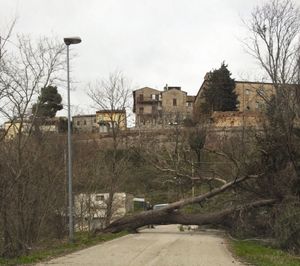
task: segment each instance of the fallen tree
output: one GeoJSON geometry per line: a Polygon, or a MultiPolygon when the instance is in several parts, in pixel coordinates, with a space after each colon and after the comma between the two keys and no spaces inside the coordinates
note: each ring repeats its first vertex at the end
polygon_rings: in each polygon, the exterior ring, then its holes
{"type": "Polygon", "coordinates": [[[218,225],[223,223],[226,217],[236,212],[243,211],[253,208],[255,208],[272,205],[277,201],[274,199],[265,199],[246,204],[225,209],[225,210],[218,211],[206,214],[185,214],[181,212],[177,211],[169,212],[163,209],[160,210],[148,211],[135,215],[125,217],[111,223],[108,227],[100,232],[112,233],[116,233],[121,231],[126,230],[130,232],[136,232],[137,229],[143,226],[154,224],[164,225],[167,224],[197,225],[218,225]]]}
{"type": "Polygon", "coordinates": [[[270,205],[275,203],[275,199],[263,199],[237,206],[232,207],[216,212],[205,214],[185,214],[179,211],[179,209],[185,206],[196,203],[200,203],[221,193],[250,178],[256,178],[261,175],[248,175],[232,181],[220,187],[199,196],[181,200],[173,203],[161,209],[157,210],[146,211],[119,219],[110,224],[109,226],[101,230],[96,228],[95,233],[104,232],[116,233],[125,230],[132,232],[136,232],[137,229],[143,226],[154,224],[182,224],[186,225],[193,224],[197,225],[212,224],[220,224],[229,215],[242,210],[270,205]]]}

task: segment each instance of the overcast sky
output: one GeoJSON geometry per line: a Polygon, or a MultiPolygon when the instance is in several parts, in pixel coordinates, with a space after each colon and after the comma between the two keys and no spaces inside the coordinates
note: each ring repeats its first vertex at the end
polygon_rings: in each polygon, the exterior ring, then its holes
{"type": "MultiPolygon", "coordinates": [[[[131,79],[135,88],[147,86],[162,89],[166,83],[170,86],[180,86],[191,95],[196,95],[206,72],[219,67],[224,59],[236,80],[247,79],[254,80],[260,77],[258,68],[254,61],[245,51],[241,42],[247,35],[241,19],[249,18],[252,8],[263,1],[255,0],[210,0],[206,1],[198,0],[68,0],[0,0],[0,28],[14,16],[18,17],[15,33],[31,34],[33,38],[43,35],[57,37],[62,40],[67,36],[78,36],[82,37],[82,43],[73,47],[73,51],[78,55],[72,62],[73,74],[79,82],[72,94],[72,102],[84,110],[88,109],[90,102],[85,92],[87,83],[103,77],[107,77],[108,73],[117,69],[123,71],[125,75],[131,79]]],[[[300,4],[300,0],[295,1],[300,4]]]]}

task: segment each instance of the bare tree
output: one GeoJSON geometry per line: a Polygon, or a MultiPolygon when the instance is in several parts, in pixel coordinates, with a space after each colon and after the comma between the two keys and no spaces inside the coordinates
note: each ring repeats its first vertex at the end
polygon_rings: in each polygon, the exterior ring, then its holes
{"type": "Polygon", "coordinates": [[[127,161],[128,159],[126,153],[122,150],[121,139],[122,128],[126,127],[126,109],[128,110],[132,91],[130,83],[121,72],[116,71],[116,72],[110,74],[108,78],[100,81],[96,81],[95,84],[91,85],[88,94],[93,101],[97,109],[105,112],[108,116],[108,120],[102,122],[109,123],[112,140],[112,146],[106,150],[106,154],[103,154],[106,163],[103,169],[107,176],[107,186],[109,197],[107,201],[106,224],[107,226],[109,224],[113,214],[113,201],[114,195],[118,190],[126,169],[127,161]]]}
{"type": "Polygon", "coordinates": [[[265,71],[268,77],[272,81],[274,88],[274,96],[267,100],[269,113],[272,114],[272,122],[276,121],[281,124],[281,130],[284,135],[290,151],[291,159],[294,152],[293,143],[293,132],[296,121],[300,117],[299,100],[299,65],[300,47],[299,43],[300,33],[300,8],[296,6],[292,0],[273,0],[261,6],[256,7],[252,14],[251,20],[247,23],[250,36],[250,42],[247,42],[248,51],[257,59],[259,64],[265,71]]]}
{"type": "Polygon", "coordinates": [[[60,81],[60,74],[64,67],[64,59],[62,56],[64,52],[64,46],[61,44],[48,38],[41,38],[35,45],[29,37],[23,36],[18,36],[17,53],[7,55],[6,59],[2,59],[0,82],[2,88],[5,89],[5,96],[2,100],[1,108],[1,112],[5,114],[9,120],[14,117],[22,118],[29,114],[29,109],[31,108],[32,102],[37,96],[42,88],[60,81]]]}
{"type": "MultiPolygon", "coordinates": [[[[16,21],[16,17],[9,25],[7,29],[2,32],[0,32],[0,77],[2,73],[2,65],[4,61],[4,56],[5,56],[7,51],[6,48],[7,43],[10,42],[10,39],[12,35],[13,30],[15,26],[16,21]]],[[[2,109],[3,109],[3,103],[2,99],[6,97],[6,87],[4,86],[0,86],[0,110],[2,109]]],[[[5,137],[6,133],[7,132],[3,130],[2,133],[4,134],[0,134],[0,141],[2,141],[5,137]]],[[[1,110],[0,113],[0,120],[3,120],[2,115],[1,110]]]]}
{"type": "Polygon", "coordinates": [[[108,75],[110,76],[106,79],[102,79],[97,81],[93,84],[91,84],[89,89],[88,94],[95,104],[95,107],[104,110],[118,110],[126,108],[130,108],[130,104],[129,100],[131,97],[132,91],[130,81],[124,76],[122,72],[116,71],[108,75]]]}
{"type": "Polygon", "coordinates": [[[0,32],[0,60],[1,62],[1,58],[6,54],[6,46],[7,42],[10,42],[10,39],[17,20],[15,17],[9,24],[6,31],[0,32]]]}
{"type": "MultiPolygon", "coordinates": [[[[64,172],[64,166],[56,162],[57,169],[51,173],[52,177],[48,175],[50,165],[56,160],[44,161],[44,171],[41,170],[42,160],[51,154],[50,148],[61,148],[53,143],[51,147],[47,144],[49,139],[45,138],[43,142],[36,143],[35,139],[31,137],[32,128],[36,114],[31,114],[30,110],[39,93],[41,88],[60,81],[60,74],[64,67],[65,58],[63,57],[64,49],[62,44],[47,38],[42,38],[36,42],[25,36],[18,36],[17,46],[11,51],[7,51],[5,55],[1,58],[0,87],[3,93],[0,99],[0,113],[8,122],[9,127],[7,130],[13,129],[11,139],[3,142],[1,146],[1,152],[2,158],[0,176],[0,211],[1,227],[4,234],[1,238],[1,252],[6,256],[17,255],[27,252],[29,247],[43,234],[42,228],[50,216],[49,212],[55,213],[50,204],[54,204],[56,196],[53,192],[58,188],[52,182],[64,172]],[[44,186],[48,187],[49,191],[43,191],[44,186]]],[[[49,156],[52,160],[57,155],[49,156]]],[[[57,215],[62,211],[56,210],[57,215]]]]}
{"type": "MultiPolygon", "coordinates": [[[[285,240],[279,244],[291,247],[295,250],[300,250],[300,242],[298,241],[300,233],[300,227],[296,225],[300,215],[291,217],[285,212],[281,212],[281,205],[287,210],[299,205],[299,187],[300,181],[299,160],[300,156],[299,151],[299,143],[300,139],[299,130],[300,107],[299,94],[299,60],[300,16],[300,8],[291,0],[272,0],[267,3],[254,9],[251,19],[247,24],[250,35],[250,40],[247,44],[248,51],[258,62],[267,75],[268,79],[272,81],[274,90],[273,95],[270,99],[266,99],[267,105],[265,116],[265,124],[262,132],[257,132],[256,136],[257,142],[256,147],[259,154],[260,152],[260,158],[256,164],[259,169],[263,169],[265,174],[261,180],[251,187],[257,192],[277,197],[281,202],[277,210],[276,207],[270,215],[278,226],[271,225],[275,235],[280,235],[285,232],[285,240]]],[[[296,209],[293,210],[297,213],[296,209]]]]}
{"type": "Polygon", "coordinates": [[[155,182],[160,186],[163,191],[167,191],[167,197],[163,200],[169,202],[190,196],[190,192],[194,190],[193,186],[197,178],[199,187],[204,178],[199,176],[200,156],[201,150],[203,147],[205,140],[204,134],[200,136],[200,130],[196,133],[195,129],[185,128],[181,125],[177,124],[171,128],[164,131],[164,133],[166,140],[163,139],[164,136],[156,136],[152,134],[152,137],[147,139],[141,135],[139,136],[140,148],[140,156],[149,164],[161,174],[155,178],[155,182]],[[194,134],[201,138],[203,145],[198,146],[192,137],[193,133],[194,134]]]}
{"type": "Polygon", "coordinates": [[[257,59],[259,63],[266,72],[274,85],[281,84],[291,83],[295,82],[298,69],[299,53],[300,21],[300,9],[290,0],[272,0],[261,6],[256,7],[252,13],[250,21],[246,23],[250,36],[245,42],[247,49],[252,56],[257,59]]]}

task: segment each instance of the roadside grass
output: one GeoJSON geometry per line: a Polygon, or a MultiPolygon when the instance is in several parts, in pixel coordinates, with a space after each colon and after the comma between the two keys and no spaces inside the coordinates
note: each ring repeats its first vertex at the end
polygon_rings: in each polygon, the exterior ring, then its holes
{"type": "Polygon", "coordinates": [[[39,262],[48,260],[57,257],[71,253],[97,244],[111,240],[124,236],[128,234],[127,232],[123,231],[123,232],[112,234],[111,233],[107,234],[103,234],[95,236],[90,236],[87,232],[79,233],[75,233],[75,241],[72,243],[67,242],[67,240],[57,241],[54,243],[48,244],[41,248],[37,248],[31,251],[29,255],[23,256],[16,258],[8,259],[0,258],[0,265],[20,265],[37,263],[39,262]]]}
{"type": "Polygon", "coordinates": [[[300,257],[293,256],[288,253],[276,248],[268,247],[258,243],[259,242],[248,241],[232,240],[230,243],[233,251],[236,255],[246,262],[250,263],[251,265],[260,266],[300,266],[300,257]]]}

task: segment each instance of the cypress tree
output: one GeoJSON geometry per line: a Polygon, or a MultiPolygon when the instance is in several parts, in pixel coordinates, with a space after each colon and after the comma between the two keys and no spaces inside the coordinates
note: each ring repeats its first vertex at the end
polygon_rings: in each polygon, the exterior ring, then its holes
{"type": "Polygon", "coordinates": [[[207,85],[204,89],[204,91],[202,95],[203,101],[201,105],[201,110],[203,113],[210,114],[215,111],[236,111],[238,102],[237,98],[237,94],[235,92],[235,80],[231,78],[231,74],[227,67],[229,67],[223,62],[220,68],[212,71],[208,75],[208,81],[207,85]]]}
{"type": "Polygon", "coordinates": [[[33,105],[33,113],[37,113],[37,117],[44,118],[52,118],[57,114],[55,113],[63,108],[63,107],[61,103],[62,102],[62,98],[60,94],[58,93],[57,88],[58,87],[52,86],[48,86],[41,89],[41,94],[38,98],[38,102],[37,103],[33,105]]]}

